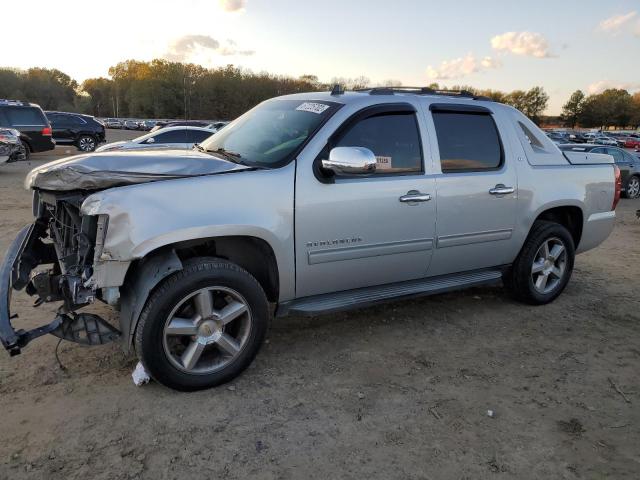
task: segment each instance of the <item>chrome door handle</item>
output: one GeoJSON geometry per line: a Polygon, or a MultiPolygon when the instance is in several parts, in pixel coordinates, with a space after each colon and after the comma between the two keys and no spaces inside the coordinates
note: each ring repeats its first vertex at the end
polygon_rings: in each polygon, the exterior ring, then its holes
{"type": "Polygon", "coordinates": [[[511,187],[508,187],[503,184],[499,184],[495,186],[496,187],[490,189],[489,192],[492,195],[500,195],[511,194],[515,192],[515,188],[511,187]]]}
{"type": "Polygon", "coordinates": [[[411,190],[406,194],[399,197],[399,201],[405,203],[422,202],[431,201],[431,194],[422,193],[416,190],[411,190]]]}

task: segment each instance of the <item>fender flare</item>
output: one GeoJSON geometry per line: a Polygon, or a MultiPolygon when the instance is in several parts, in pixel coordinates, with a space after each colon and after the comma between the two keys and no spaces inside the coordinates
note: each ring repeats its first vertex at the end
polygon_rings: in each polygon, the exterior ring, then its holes
{"type": "Polygon", "coordinates": [[[170,275],[183,269],[183,264],[174,249],[165,249],[153,253],[139,262],[128,277],[122,290],[120,317],[120,324],[122,335],[123,348],[127,353],[132,350],[134,334],[142,311],[151,292],[160,282],[170,275]]]}

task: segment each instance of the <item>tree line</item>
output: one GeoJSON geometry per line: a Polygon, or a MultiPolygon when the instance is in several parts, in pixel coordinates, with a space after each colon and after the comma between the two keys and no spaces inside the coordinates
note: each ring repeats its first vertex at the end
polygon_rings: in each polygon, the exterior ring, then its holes
{"type": "MultiPolygon", "coordinates": [[[[223,120],[233,119],[262,101],[275,96],[310,91],[329,90],[336,82],[348,89],[366,88],[374,85],[367,77],[348,78],[334,77],[329,83],[321,82],[316,75],[304,75],[297,78],[263,72],[256,73],[231,65],[218,68],[207,68],[194,64],[155,59],[151,61],[126,60],[108,69],[109,77],[90,78],[80,83],[57,69],[33,68],[22,70],[7,68],[0,69],[0,98],[20,99],[40,104],[45,110],[59,110],[86,113],[100,117],[177,118],[223,120]]],[[[575,92],[564,107],[562,119],[569,126],[628,126],[640,124],[640,95],[631,96],[626,90],[607,90],[601,94],[586,96],[580,91],[575,92]]],[[[470,86],[456,85],[452,90],[466,90],[518,108],[539,124],[548,105],[549,97],[542,87],[507,92],[477,89],[470,86]]],[[[387,80],[376,86],[402,86],[401,81],[387,80]]],[[[447,89],[444,85],[430,84],[430,88],[447,89]]]]}
{"type": "Polygon", "coordinates": [[[624,128],[637,128],[640,124],[640,91],[632,95],[625,89],[607,89],[600,93],[587,96],[580,90],[575,91],[564,105],[561,118],[565,125],[573,128],[577,126],[605,128],[609,127],[624,128]]]}

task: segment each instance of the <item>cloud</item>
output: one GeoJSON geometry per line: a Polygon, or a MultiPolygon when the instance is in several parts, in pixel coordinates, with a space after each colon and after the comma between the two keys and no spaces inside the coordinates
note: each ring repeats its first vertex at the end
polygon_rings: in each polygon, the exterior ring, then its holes
{"type": "Polygon", "coordinates": [[[481,60],[481,66],[485,68],[486,69],[492,69],[499,68],[502,66],[502,62],[498,59],[494,57],[486,56],[481,60]]]}
{"type": "Polygon", "coordinates": [[[544,36],[538,33],[523,31],[525,32],[507,32],[503,34],[495,36],[491,39],[492,48],[497,51],[509,52],[517,55],[532,56],[536,58],[544,58],[552,56],[550,52],[548,43],[544,36]]]}
{"type": "Polygon", "coordinates": [[[443,80],[459,78],[488,69],[497,68],[501,66],[501,62],[497,59],[488,56],[478,60],[473,54],[469,53],[466,56],[450,60],[446,60],[441,63],[439,67],[435,68],[431,65],[428,66],[426,73],[429,78],[435,80],[443,80]]]}
{"type": "Polygon", "coordinates": [[[595,82],[591,84],[587,87],[587,92],[590,94],[597,94],[601,93],[605,90],[610,89],[622,89],[630,91],[640,90],[640,83],[626,82],[614,82],[607,80],[600,80],[602,81],[595,82]]]}
{"type": "Polygon", "coordinates": [[[181,62],[186,61],[196,52],[200,50],[208,50],[223,56],[230,56],[235,55],[248,56],[256,53],[252,50],[240,50],[236,48],[235,42],[228,40],[224,46],[219,41],[207,35],[185,35],[174,40],[170,45],[168,50],[164,56],[167,60],[181,62]]]}
{"type": "Polygon", "coordinates": [[[625,26],[629,25],[631,21],[635,19],[638,15],[636,11],[632,11],[625,14],[614,15],[602,21],[598,26],[598,30],[614,34],[619,33],[625,26]]]}
{"type": "Polygon", "coordinates": [[[244,11],[246,7],[246,0],[219,0],[219,3],[224,12],[235,12],[244,11]]]}

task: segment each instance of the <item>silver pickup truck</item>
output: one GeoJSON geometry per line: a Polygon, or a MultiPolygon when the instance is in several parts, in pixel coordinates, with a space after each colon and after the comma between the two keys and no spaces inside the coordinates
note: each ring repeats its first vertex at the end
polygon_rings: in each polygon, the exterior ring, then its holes
{"type": "Polygon", "coordinates": [[[26,179],[26,187],[32,189],[34,222],[23,229],[9,249],[0,272],[0,340],[9,353],[16,354],[30,341],[47,333],[91,346],[119,339],[127,350],[134,348],[150,375],[175,390],[193,390],[215,386],[234,378],[251,363],[264,339],[270,316],[319,314],[501,281],[518,300],[536,305],[552,302],[563,290],[571,277],[575,255],[600,245],[612,231],[620,189],[620,174],[609,155],[561,151],[528,119],[514,108],[463,92],[434,91],[427,88],[377,88],[349,93],[335,87],[333,91],[286,96],[263,102],[190,151],[107,152],[75,156],[35,168],[26,179]],[[56,317],[43,327],[28,331],[15,329],[10,304],[10,290],[25,290],[41,302],[61,302],[56,317]],[[119,310],[120,323],[117,329],[90,309],[97,299],[119,310]]]}

